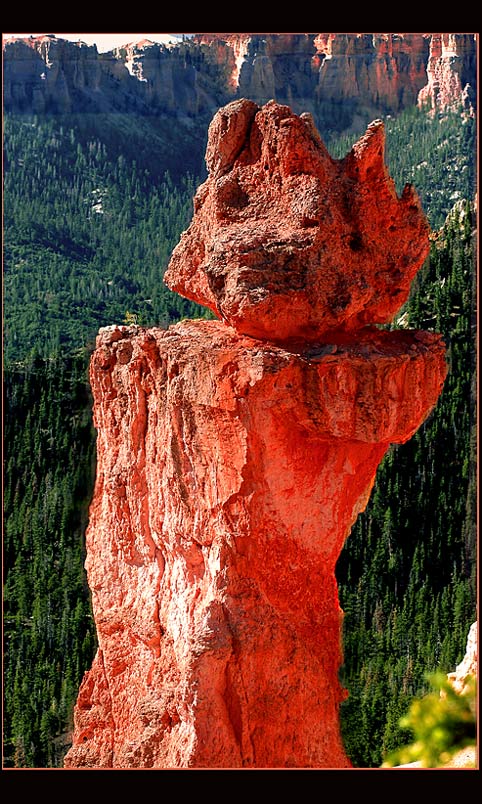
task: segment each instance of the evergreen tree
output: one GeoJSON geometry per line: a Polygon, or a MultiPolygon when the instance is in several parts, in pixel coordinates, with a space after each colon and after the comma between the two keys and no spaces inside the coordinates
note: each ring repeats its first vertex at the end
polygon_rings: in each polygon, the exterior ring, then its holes
{"type": "Polygon", "coordinates": [[[475,312],[475,252],[473,211],[469,203],[457,203],[432,243],[430,257],[413,286],[411,296],[398,318],[414,328],[441,330],[449,349],[450,370],[441,396],[430,418],[405,445],[391,449],[378,471],[375,491],[366,509],[354,527],[337,567],[341,605],[345,609],[343,681],[355,700],[342,705],[343,732],[353,763],[365,767],[380,766],[385,752],[393,750],[404,741],[397,716],[408,708],[410,699],[428,691],[426,676],[431,671],[451,672],[464,655],[468,630],[476,615],[475,563],[476,528],[473,474],[475,462],[473,435],[475,424],[475,356],[473,323],[475,312]],[[361,639],[377,646],[373,652],[353,645],[361,639]],[[358,730],[356,718],[367,724],[370,741],[358,730]],[[433,302],[438,293],[439,316],[433,317],[433,302]],[[360,678],[365,679],[360,690],[360,678]]]}

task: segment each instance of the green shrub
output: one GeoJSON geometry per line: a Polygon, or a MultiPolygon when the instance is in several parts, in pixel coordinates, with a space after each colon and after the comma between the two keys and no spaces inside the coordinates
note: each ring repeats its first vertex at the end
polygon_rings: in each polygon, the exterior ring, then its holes
{"type": "Polygon", "coordinates": [[[413,742],[389,754],[381,767],[392,767],[417,762],[424,768],[436,768],[448,764],[455,754],[466,748],[476,745],[476,678],[470,675],[462,694],[457,694],[445,675],[440,672],[428,677],[434,691],[422,698],[413,700],[407,715],[401,719],[400,726],[413,732],[413,742]]]}

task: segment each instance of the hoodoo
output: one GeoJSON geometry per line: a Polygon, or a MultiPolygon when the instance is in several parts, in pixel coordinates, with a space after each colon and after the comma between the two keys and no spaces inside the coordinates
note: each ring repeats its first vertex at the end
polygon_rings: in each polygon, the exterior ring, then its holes
{"type": "Polygon", "coordinates": [[[144,768],[350,768],[340,735],[339,706],[345,695],[337,676],[342,659],[340,611],[334,567],[354,521],[367,502],[378,465],[390,444],[408,440],[434,407],[446,376],[445,348],[437,333],[381,330],[406,300],[412,280],[428,252],[428,226],[414,190],[408,186],[399,199],[384,164],[384,128],[377,120],[343,160],[331,159],[309,118],[272,102],[262,107],[242,99],[218,111],[211,124],[207,150],[208,178],[196,194],[193,220],[173,253],[165,279],[171,288],[210,307],[220,320],[185,321],[166,329],[113,326],[100,331],[90,367],[99,462],[87,536],[87,570],[99,643],[94,663],[82,682],[75,710],[75,731],[65,767],[144,768]]]}

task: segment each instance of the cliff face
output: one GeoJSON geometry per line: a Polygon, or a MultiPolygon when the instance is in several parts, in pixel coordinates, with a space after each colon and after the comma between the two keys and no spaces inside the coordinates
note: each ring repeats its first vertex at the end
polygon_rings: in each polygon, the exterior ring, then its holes
{"type": "Polygon", "coordinates": [[[96,48],[44,36],[28,40],[7,40],[4,44],[4,106],[6,110],[61,112],[107,110],[134,110],[146,114],[161,112],[178,115],[212,115],[219,106],[236,97],[248,97],[261,104],[273,99],[291,105],[296,112],[307,111],[329,117],[330,105],[343,105],[346,127],[360,114],[372,116],[396,112],[420,102],[428,102],[439,111],[462,101],[470,107],[475,104],[476,70],[476,43],[474,34],[203,34],[172,46],[159,45],[146,41],[130,44],[106,54],[98,54],[96,48]]]}
{"type": "Polygon", "coordinates": [[[319,68],[318,97],[332,97],[352,101],[358,98],[369,108],[380,107],[395,112],[416,104],[418,91],[427,83],[426,68],[430,36],[419,34],[348,34],[342,35],[320,34],[316,40],[319,68]]]}
{"type": "Polygon", "coordinates": [[[99,430],[97,483],[90,513],[87,568],[99,641],[98,656],[83,683],[76,706],[74,744],[67,758],[68,767],[347,767],[338,727],[338,707],[344,696],[336,675],[342,660],[340,641],[341,618],[334,575],[335,563],[352,522],[365,506],[378,464],[390,441],[407,439],[439,394],[443,349],[434,339],[396,336],[388,341],[343,348],[338,356],[313,358],[240,337],[220,322],[190,322],[165,331],[118,328],[100,333],[92,366],[96,426],[99,430]]]}
{"type": "Polygon", "coordinates": [[[364,108],[388,112],[395,112],[417,103],[418,93],[427,82],[427,64],[432,35],[415,34],[257,34],[227,34],[205,35],[198,38],[220,53],[219,38],[223,40],[230,59],[221,52],[229,71],[230,85],[241,95],[264,103],[272,98],[291,104],[304,103],[307,110],[313,111],[312,104],[335,102],[357,102],[364,108]]]}
{"type": "Polygon", "coordinates": [[[418,98],[418,105],[427,105],[434,110],[450,108],[462,103],[469,110],[473,109],[476,84],[476,53],[473,49],[473,36],[465,34],[453,35],[455,34],[433,34],[430,43],[430,49],[427,67],[428,82],[420,91],[418,98]]]}
{"type": "MultiPolygon", "coordinates": [[[[341,616],[335,578],[335,563],[356,516],[366,505],[378,465],[390,443],[408,440],[437,401],[446,373],[443,343],[435,333],[380,331],[357,313],[347,327],[346,303],[338,306],[335,327],[325,326],[310,338],[300,334],[297,314],[288,327],[284,298],[302,298],[305,317],[317,302],[305,292],[310,275],[295,258],[298,241],[278,239],[276,208],[272,228],[255,214],[264,197],[268,210],[273,188],[284,198],[296,174],[309,182],[332,164],[310,121],[274,103],[258,109],[249,101],[235,101],[217,114],[210,128],[207,157],[210,174],[197,199],[192,228],[173,257],[170,271],[179,291],[205,301],[209,290],[225,321],[187,321],[164,330],[114,326],[100,332],[90,367],[99,458],[87,538],[87,569],[100,648],[82,684],[76,707],[73,745],[65,760],[66,767],[349,768],[340,735],[337,711],[344,694],[339,682],[341,616]],[[285,260],[257,264],[243,275],[238,257],[226,260],[226,272],[212,272],[212,242],[237,240],[231,226],[242,223],[245,260],[274,244],[285,260]],[[261,301],[260,320],[284,323],[283,341],[275,340],[276,326],[265,326],[265,338],[252,337],[257,301],[261,301]],[[234,303],[224,306],[225,288],[232,284],[234,303]]],[[[374,243],[380,242],[387,223],[377,217],[377,197],[398,223],[398,263],[410,275],[427,247],[428,233],[412,189],[398,202],[379,167],[384,133],[377,124],[339,166],[340,196],[346,198],[342,177],[351,176],[353,196],[371,196],[364,221],[374,243]]],[[[342,279],[351,249],[349,238],[330,237],[320,257],[342,279]]],[[[329,208],[319,217],[302,209],[310,231],[329,225],[329,208]]],[[[391,310],[393,286],[389,271],[379,290],[391,310]]],[[[333,208],[333,219],[353,221],[349,203],[333,208]]],[[[360,271],[369,268],[370,243],[364,235],[356,247],[367,256],[360,271]]],[[[348,273],[343,298],[347,298],[361,280],[348,273]]],[[[317,300],[323,319],[327,301],[317,300]]]]}
{"type": "Polygon", "coordinates": [[[94,46],[57,39],[53,35],[28,39],[5,40],[4,45],[4,107],[7,111],[63,113],[125,111],[151,115],[160,112],[192,116],[213,110],[222,100],[217,87],[216,77],[217,67],[206,62],[202,53],[192,54],[189,44],[172,47],[157,45],[146,40],[99,54],[94,46]]]}
{"type": "Polygon", "coordinates": [[[96,47],[89,46],[82,42],[74,43],[47,35],[30,39],[7,40],[4,44],[3,75],[4,109],[41,113],[47,110],[62,112],[73,111],[73,104],[79,92],[86,98],[92,93],[99,93],[102,82],[102,69],[96,47]]]}

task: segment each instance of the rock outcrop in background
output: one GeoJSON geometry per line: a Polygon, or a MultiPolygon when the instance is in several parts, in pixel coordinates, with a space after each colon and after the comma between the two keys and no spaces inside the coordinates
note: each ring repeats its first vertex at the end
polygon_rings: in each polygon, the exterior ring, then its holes
{"type": "Polygon", "coordinates": [[[399,199],[383,165],[383,126],[377,122],[339,163],[329,156],[308,116],[298,117],[288,108],[272,102],[261,108],[244,99],[218,111],[211,125],[207,153],[208,179],[196,194],[194,220],[175,251],[165,280],[179,291],[213,308],[224,320],[180,322],[166,330],[114,326],[100,331],[90,367],[99,460],[87,538],[87,569],[99,644],[93,666],[84,678],[76,706],[73,745],[65,760],[66,767],[349,768],[340,735],[338,712],[344,693],[337,676],[341,662],[341,618],[335,575],[335,564],[353,522],[368,500],[378,465],[390,444],[409,440],[436,403],[446,374],[445,347],[436,333],[379,330],[375,325],[389,320],[408,295],[410,282],[428,251],[428,229],[415,192],[408,187],[399,199]],[[296,314],[289,317],[285,306],[291,301],[296,314]]]}
{"type": "Polygon", "coordinates": [[[473,72],[476,62],[472,47],[474,41],[473,36],[446,33],[431,35],[429,57],[427,64],[427,83],[420,91],[418,98],[418,104],[429,108],[435,111],[453,107],[457,102],[469,109],[473,102],[473,92],[475,85],[473,72]]]}
{"type": "Polygon", "coordinates": [[[448,678],[453,687],[458,694],[464,694],[467,680],[470,676],[478,678],[478,623],[474,622],[471,627],[467,639],[466,652],[463,659],[453,672],[448,675],[448,678]]]}
{"type": "Polygon", "coordinates": [[[210,118],[220,106],[237,97],[248,97],[261,105],[271,99],[288,104],[297,112],[308,111],[339,129],[349,129],[381,114],[395,113],[420,103],[428,104],[438,111],[463,104],[469,111],[475,108],[476,64],[476,35],[467,33],[443,34],[322,34],[196,34],[187,41],[168,46],[142,40],[100,55],[94,46],[57,39],[50,35],[28,39],[6,40],[4,44],[3,75],[4,107],[6,111],[57,112],[78,112],[138,110],[141,115],[171,114],[179,118],[206,115],[210,118]]]}

